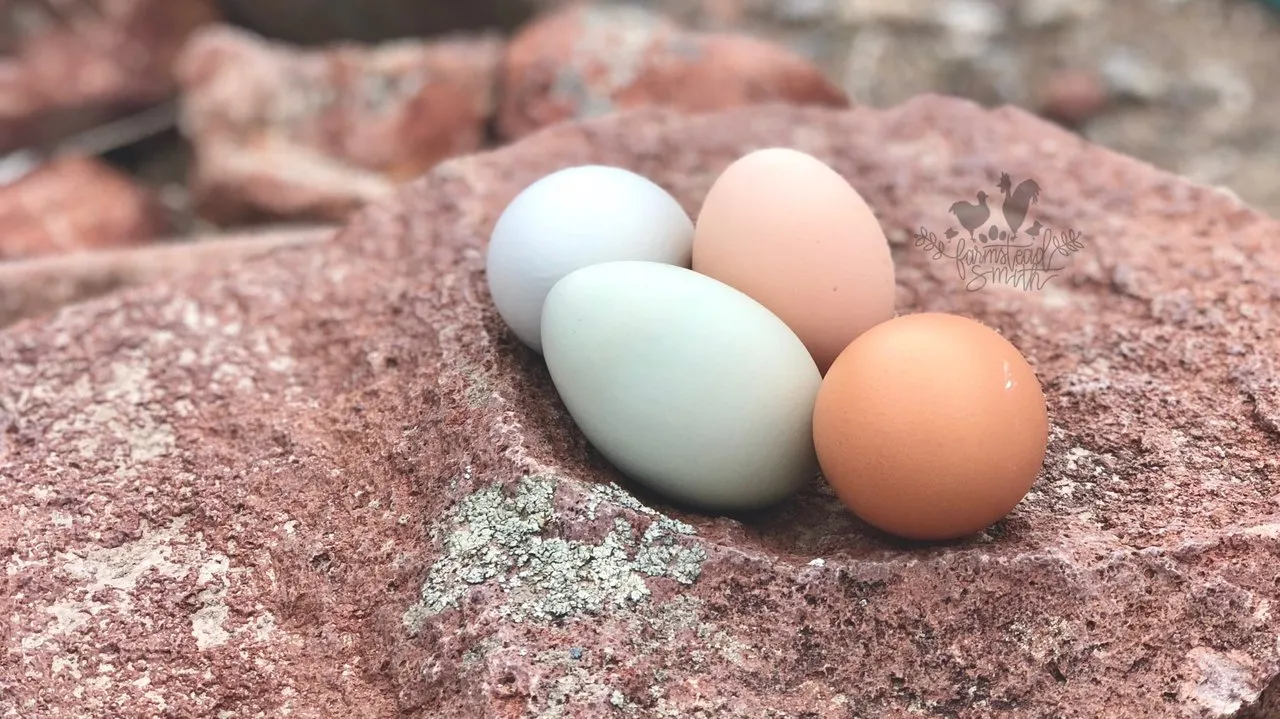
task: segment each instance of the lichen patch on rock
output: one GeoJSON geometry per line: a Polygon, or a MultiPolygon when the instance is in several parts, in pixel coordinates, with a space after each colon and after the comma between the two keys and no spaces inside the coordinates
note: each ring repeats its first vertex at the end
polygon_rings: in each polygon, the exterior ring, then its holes
{"type": "Polygon", "coordinates": [[[554,619],[624,607],[645,600],[651,593],[645,578],[668,577],[682,584],[694,583],[707,556],[703,547],[678,541],[678,537],[695,533],[687,524],[662,516],[613,486],[591,488],[588,516],[556,516],[553,496],[561,480],[553,477],[527,476],[518,481],[513,494],[507,494],[502,486],[486,486],[463,499],[445,526],[451,529],[443,541],[443,556],[431,566],[421,592],[421,600],[407,610],[402,621],[411,632],[416,632],[426,618],[458,605],[470,587],[492,581],[502,588],[505,598],[500,612],[514,621],[554,619]],[[622,515],[614,515],[611,531],[595,544],[548,535],[552,520],[575,521],[594,519],[603,502],[616,510],[624,508],[650,515],[647,528],[640,532],[622,515]]]}

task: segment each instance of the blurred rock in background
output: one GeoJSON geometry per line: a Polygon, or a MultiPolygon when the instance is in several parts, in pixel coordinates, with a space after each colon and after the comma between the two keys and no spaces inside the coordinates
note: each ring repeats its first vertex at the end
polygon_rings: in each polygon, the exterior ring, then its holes
{"type": "Polygon", "coordinates": [[[31,145],[51,144],[68,135],[170,97],[175,89],[170,66],[192,30],[219,17],[214,0],[64,0],[60,1],[8,0],[0,5],[0,153],[31,145]]]}
{"type": "Polygon", "coordinates": [[[773,43],[743,35],[691,33],[660,14],[635,7],[570,7],[530,23],[508,43],[495,34],[456,34],[434,39],[400,40],[371,45],[332,43],[319,48],[298,47],[220,24],[196,32],[175,65],[183,100],[181,131],[194,148],[190,190],[200,216],[226,226],[270,219],[341,220],[368,201],[388,195],[397,184],[420,175],[442,160],[475,151],[486,145],[488,127],[495,117],[499,139],[511,140],[557,122],[643,106],[671,106],[690,112],[710,111],[754,102],[773,101],[847,107],[848,97],[813,63],[773,43]]]}
{"type": "Polygon", "coordinates": [[[1049,75],[1041,88],[1040,99],[1036,109],[1047,118],[1071,127],[1079,127],[1106,111],[1113,98],[1103,79],[1096,73],[1083,70],[1064,69],[1049,75]]]}
{"type": "Polygon", "coordinates": [[[83,251],[137,246],[168,230],[165,210],[152,192],[136,183],[128,176],[98,160],[86,157],[68,156],[50,162],[7,184],[0,186],[0,261],[23,259],[83,251]]]}
{"type": "Polygon", "coordinates": [[[246,31],[215,25],[196,34],[175,66],[183,92],[182,131],[195,148],[191,188],[201,215],[220,223],[237,223],[270,218],[340,219],[367,201],[387,195],[397,183],[415,177],[443,159],[478,150],[486,140],[486,126],[496,106],[495,85],[503,43],[497,36],[458,37],[431,41],[403,41],[368,47],[345,44],[310,51],[267,40],[246,31]]]}
{"type": "Polygon", "coordinates": [[[693,33],[661,15],[633,6],[572,6],[530,23],[512,39],[503,63],[501,108],[497,126],[504,139],[515,139],[555,122],[593,116],[645,106],[668,106],[691,112],[712,111],[755,102],[785,102],[804,105],[848,107],[848,97],[814,63],[776,44],[745,35],[693,33]]]}

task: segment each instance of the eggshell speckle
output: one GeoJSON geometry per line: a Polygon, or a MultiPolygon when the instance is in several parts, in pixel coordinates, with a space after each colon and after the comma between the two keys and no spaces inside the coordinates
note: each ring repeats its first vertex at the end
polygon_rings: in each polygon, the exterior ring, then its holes
{"type": "Polygon", "coordinates": [[[869,205],[843,177],[820,160],[794,149],[774,148],[752,152],[733,163],[714,181],[697,219],[691,268],[743,291],[770,309],[789,325],[806,345],[823,372],[852,340],[872,326],[893,317],[895,293],[894,267],[887,240],[869,205]]]}
{"type": "Polygon", "coordinates": [[[541,315],[545,297],[554,284],[570,272],[596,263],[621,260],[642,260],[689,266],[694,225],[677,201],[661,187],[634,172],[615,167],[588,165],[562,169],[544,177],[527,187],[506,207],[492,231],[487,253],[487,276],[491,296],[501,317],[524,344],[541,352],[541,315]]]}
{"type": "Polygon", "coordinates": [[[1035,373],[1017,349],[995,331],[973,320],[949,314],[923,313],[899,317],[872,328],[849,345],[826,374],[814,408],[814,440],[824,475],[841,501],[866,522],[889,533],[918,540],[950,540],[980,531],[1007,515],[1031,488],[1045,457],[1048,429],[1046,402],[1035,373]]]}
{"type": "Polygon", "coordinates": [[[556,388],[571,416],[591,443],[623,473],[672,499],[715,511],[756,509],[779,502],[818,475],[811,422],[821,375],[801,340],[779,319],[749,297],[713,279],[674,265],[645,262],[612,262],[576,270],[557,283],[547,297],[542,319],[543,354],[556,388]]]}

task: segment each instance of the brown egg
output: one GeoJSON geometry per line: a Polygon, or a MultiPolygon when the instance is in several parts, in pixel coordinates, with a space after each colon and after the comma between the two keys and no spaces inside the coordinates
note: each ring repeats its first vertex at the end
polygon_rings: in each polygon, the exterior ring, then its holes
{"type": "Polygon", "coordinates": [[[1045,399],[1036,374],[1016,348],[993,330],[973,320],[950,314],[923,313],[896,317],[865,332],[842,352],[825,376],[816,401],[813,424],[815,445],[823,473],[839,498],[859,518],[888,533],[920,541],[953,539],[983,530],[1009,513],[1029,490],[1043,464],[1049,426],[1045,399]]]}
{"type": "Polygon", "coordinates": [[[746,293],[785,322],[807,347],[821,372],[825,372],[838,355],[857,335],[893,316],[895,295],[894,266],[886,237],[871,208],[841,175],[817,158],[792,149],[772,148],[755,151],[732,163],[712,185],[697,218],[692,254],[692,268],[746,293]]]}

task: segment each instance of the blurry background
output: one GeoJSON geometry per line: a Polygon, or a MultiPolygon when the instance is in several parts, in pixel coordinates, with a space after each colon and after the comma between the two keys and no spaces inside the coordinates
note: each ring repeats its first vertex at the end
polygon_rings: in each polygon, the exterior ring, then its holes
{"type": "Polygon", "coordinates": [[[1280,216],[1280,10],[1266,0],[606,0],[580,5],[547,0],[0,0],[0,325],[124,283],[235,261],[276,244],[321,239],[355,209],[449,157],[507,142],[558,120],[648,104],[672,105],[693,112],[764,100],[823,105],[891,106],[921,92],[953,93],[987,105],[1016,104],[1104,144],[1200,182],[1227,187],[1255,208],[1280,216]]]}

